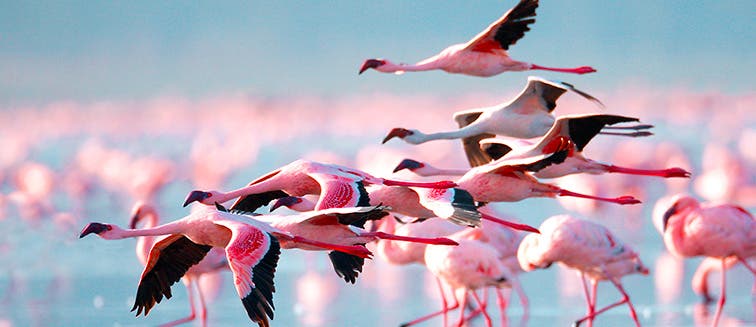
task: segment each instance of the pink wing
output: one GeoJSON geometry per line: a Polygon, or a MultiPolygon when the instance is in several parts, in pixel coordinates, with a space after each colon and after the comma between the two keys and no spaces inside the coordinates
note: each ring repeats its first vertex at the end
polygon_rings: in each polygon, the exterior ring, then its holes
{"type": "Polygon", "coordinates": [[[481,222],[481,216],[470,193],[462,189],[457,188],[439,189],[417,188],[410,188],[418,194],[420,200],[420,204],[432,211],[439,217],[447,219],[459,225],[475,227],[480,226],[481,222]]]}
{"type": "Polygon", "coordinates": [[[269,326],[268,318],[273,319],[273,307],[272,294],[275,290],[273,279],[280,253],[280,246],[277,239],[269,234],[247,224],[229,221],[216,221],[217,224],[223,225],[231,230],[232,236],[226,248],[226,253],[234,278],[235,287],[250,318],[261,326],[269,326]]]}
{"type": "Polygon", "coordinates": [[[363,206],[369,206],[369,198],[363,182],[347,178],[326,174],[312,173],[309,175],[321,185],[321,193],[315,208],[315,210],[320,210],[332,208],[337,208],[363,206]]]}

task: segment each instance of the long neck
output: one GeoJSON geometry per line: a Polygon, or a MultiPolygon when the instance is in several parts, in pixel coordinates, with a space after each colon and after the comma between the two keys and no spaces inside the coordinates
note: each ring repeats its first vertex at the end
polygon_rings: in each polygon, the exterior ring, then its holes
{"type": "MultiPolygon", "coordinates": [[[[155,242],[154,240],[155,236],[146,236],[137,238],[136,253],[138,258],[142,264],[146,265],[149,254],[151,249],[155,242]]],[[[145,213],[143,218],[145,222],[143,228],[151,228],[155,227],[158,223],[158,214],[153,210],[151,210],[145,213]]]]}
{"type": "Polygon", "coordinates": [[[414,64],[406,64],[402,63],[398,64],[388,62],[381,67],[381,70],[385,72],[393,72],[401,74],[402,72],[409,71],[425,71],[437,69],[440,67],[438,62],[433,60],[434,61],[425,61],[414,64]]]}
{"type": "Polygon", "coordinates": [[[421,168],[415,169],[414,171],[417,175],[426,177],[429,176],[461,176],[466,174],[468,170],[460,169],[442,169],[426,164],[421,168]]]}
{"type": "Polygon", "coordinates": [[[220,193],[214,201],[219,203],[223,203],[230,200],[243,196],[250,194],[255,194],[270,191],[275,189],[273,183],[269,180],[262,182],[244,187],[224,193],[220,193]]]}
{"type": "Polygon", "coordinates": [[[182,219],[176,221],[150,228],[136,229],[122,229],[115,233],[113,238],[118,239],[127,238],[131,238],[143,236],[156,236],[176,234],[180,234],[185,232],[185,223],[182,219]]]}

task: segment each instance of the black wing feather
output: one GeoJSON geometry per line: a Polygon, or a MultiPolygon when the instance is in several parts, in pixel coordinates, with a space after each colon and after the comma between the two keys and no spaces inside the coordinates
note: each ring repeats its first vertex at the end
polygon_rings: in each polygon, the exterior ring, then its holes
{"type": "Polygon", "coordinates": [[[338,251],[331,251],[328,255],[335,271],[339,277],[344,279],[348,283],[354,284],[359,274],[362,270],[365,261],[364,258],[338,251]]]}
{"type": "Polygon", "coordinates": [[[233,211],[253,213],[260,207],[267,205],[273,200],[289,196],[286,192],[279,190],[274,191],[270,191],[256,194],[251,194],[242,197],[229,209],[233,211]]]}
{"type": "Polygon", "coordinates": [[[280,254],[280,245],[276,237],[270,236],[270,247],[261,261],[256,264],[252,269],[252,281],[255,286],[247,296],[241,299],[250,319],[258,323],[259,327],[269,327],[269,319],[273,319],[274,315],[273,293],[275,292],[274,277],[280,254]]]}
{"type": "Polygon", "coordinates": [[[569,119],[568,124],[570,138],[576,145],[578,151],[582,151],[589,141],[599,133],[604,126],[624,122],[640,121],[636,118],[614,115],[591,115],[591,116],[572,118],[569,119]]]}
{"type": "Polygon", "coordinates": [[[170,289],[171,285],[180,280],[189,268],[202,260],[212,247],[208,245],[202,245],[192,242],[186,236],[182,236],[161,250],[160,255],[157,261],[149,271],[145,273],[138,286],[135,302],[131,311],[137,310],[136,316],[139,316],[144,309],[144,315],[146,316],[154,305],[161,302],[163,296],[170,299],[172,295],[170,289]]]}
{"type": "Polygon", "coordinates": [[[506,20],[498,27],[495,33],[494,38],[501,46],[503,50],[508,50],[509,46],[513,45],[524,36],[525,32],[530,30],[529,25],[535,22],[536,10],[538,6],[538,0],[521,0],[509,13],[506,20]]]}

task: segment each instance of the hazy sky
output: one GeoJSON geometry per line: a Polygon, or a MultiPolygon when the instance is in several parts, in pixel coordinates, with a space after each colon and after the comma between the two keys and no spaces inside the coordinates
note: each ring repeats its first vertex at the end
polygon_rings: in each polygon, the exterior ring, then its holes
{"type": "Polygon", "coordinates": [[[119,1],[56,1],[52,2],[4,1],[0,4],[0,106],[45,103],[58,100],[91,101],[123,101],[147,99],[166,95],[192,98],[237,93],[266,96],[316,95],[329,97],[368,92],[404,94],[420,93],[452,95],[477,91],[494,92],[503,88],[520,88],[529,74],[565,80],[589,89],[615,89],[628,84],[648,83],[663,88],[689,88],[741,93],[754,91],[756,79],[756,4],[752,1],[608,1],[602,0],[542,1],[531,31],[509,51],[513,58],[549,66],[595,66],[599,73],[584,76],[541,72],[505,73],[492,78],[469,77],[438,72],[411,73],[397,76],[370,71],[358,77],[357,71],[364,58],[383,57],[400,62],[414,62],[434,54],[453,43],[464,43],[511,7],[516,1],[432,1],[269,1],[261,2],[119,1]]]}

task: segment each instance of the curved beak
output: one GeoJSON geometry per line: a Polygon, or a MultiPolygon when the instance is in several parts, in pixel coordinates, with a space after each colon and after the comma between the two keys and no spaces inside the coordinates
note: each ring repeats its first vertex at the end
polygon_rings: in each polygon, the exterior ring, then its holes
{"type": "Polygon", "coordinates": [[[393,173],[395,173],[401,170],[406,169],[411,170],[411,171],[415,169],[421,168],[425,165],[417,161],[410,159],[404,159],[394,168],[393,173]]]}
{"type": "Polygon", "coordinates": [[[366,71],[366,70],[371,68],[374,69],[386,63],[385,62],[384,60],[374,59],[367,59],[363,64],[360,69],[358,75],[361,74],[366,71]]]}
{"type": "Polygon", "coordinates": [[[676,210],[677,203],[676,203],[668,209],[663,215],[663,219],[662,221],[663,225],[662,232],[665,232],[668,224],[668,221],[671,217],[673,215],[676,213],[677,209],[676,210]]]}
{"type": "Polygon", "coordinates": [[[405,137],[413,134],[413,132],[407,129],[403,128],[394,128],[388,133],[384,139],[383,138],[382,144],[384,144],[389,140],[395,137],[403,138],[405,137]]]}
{"type": "Polygon", "coordinates": [[[92,222],[85,226],[81,232],[79,238],[82,238],[87,235],[93,233],[98,234],[107,230],[110,230],[111,228],[109,225],[100,223],[92,222]]]}
{"type": "Polygon", "coordinates": [[[136,229],[136,225],[139,221],[141,218],[140,211],[142,210],[139,210],[135,212],[130,219],[129,224],[130,225],[128,225],[130,229],[136,229]]]}
{"type": "Polygon", "coordinates": [[[280,198],[276,200],[270,208],[271,212],[282,206],[289,207],[290,207],[295,204],[302,202],[302,199],[298,197],[291,196],[287,196],[287,197],[280,198]]]}
{"type": "Polygon", "coordinates": [[[200,201],[206,198],[208,193],[201,191],[195,190],[191,192],[190,192],[185,201],[183,205],[183,207],[185,207],[189,204],[196,201],[200,201]]]}

